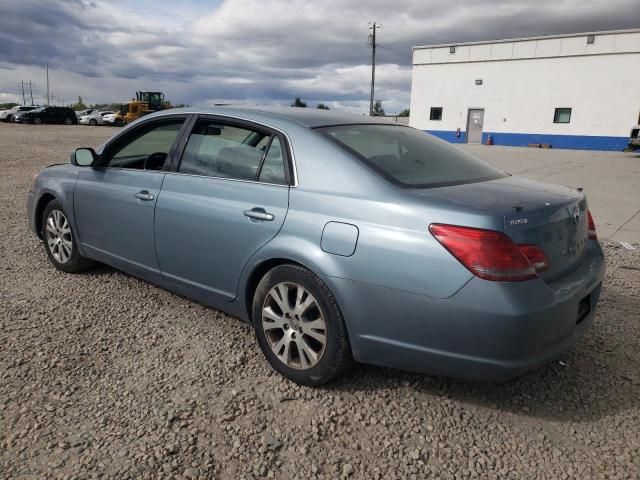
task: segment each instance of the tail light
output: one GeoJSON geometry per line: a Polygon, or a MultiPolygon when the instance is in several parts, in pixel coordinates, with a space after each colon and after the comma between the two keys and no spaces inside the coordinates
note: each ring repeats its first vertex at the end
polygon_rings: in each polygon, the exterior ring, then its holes
{"type": "Polygon", "coordinates": [[[597,236],[595,224],[592,216],[590,211],[588,209],[588,239],[597,240],[597,236]]]}
{"type": "Polygon", "coordinates": [[[477,276],[486,280],[511,282],[532,279],[537,277],[537,273],[549,269],[549,261],[541,248],[534,245],[517,245],[505,234],[497,231],[441,224],[432,224],[429,228],[434,237],[458,260],[468,269],[477,276]]]}
{"type": "Polygon", "coordinates": [[[522,244],[517,245],[517,246],[538,273],[548,270],[550,266],[549,260],[541,247],[534,245],[522,244]]]}

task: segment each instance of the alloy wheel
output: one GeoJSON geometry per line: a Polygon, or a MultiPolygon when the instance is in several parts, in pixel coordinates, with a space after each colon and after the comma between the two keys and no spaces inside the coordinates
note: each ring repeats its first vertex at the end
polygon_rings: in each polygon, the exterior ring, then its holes
{"type": "Polygon", "coordinates": [[[66,263],[71,256],[73,243],[70,225],[64,213],[59,210],[52,210],[49,214],[46,221],[46,240],[52,255],[57,262],[62,263],[66,263]]]}
{"type": "Polygon", "coordinates": [[[272,351],[281,362],[292,368],[305,370],[315,366],[321,359],[324,353],[327,340],[327,324],[318,303],[311,293],[300,285],[290,282],[284,282],[276,285],[267,293],[262,309],[262,326],[267,340],[272,351]]]}

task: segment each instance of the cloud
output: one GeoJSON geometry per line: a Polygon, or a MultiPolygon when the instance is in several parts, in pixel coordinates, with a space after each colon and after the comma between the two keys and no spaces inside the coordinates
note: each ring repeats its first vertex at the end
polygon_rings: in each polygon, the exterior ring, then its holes
{"type": "Polygon", "coordinates": [[[2,0],[0,20],[0,95],[16,95],[19,80],[33,80],[41,97],[44,91],[44,65],[49,62],[54,92],[59,98],[72,99],[80,95],[89,102],[120,101],[131,97],[136,90],[163,90],[174,103],[250,102],[287,104],[297,95],[311,104],[322,102],[338,108],[368,111],[371,51],[367,44],[368,20],[376,20],[384,26],[378,32],[376,97],[384,100],[386,111],[399,111],[409,104],[411,69],[411,47],[417,45],[635,27],[640,24],[640,11],[635,0],[613,0],[605,3],[597,0],[543,0],[536,2],[520,0],[472,0],[463,2],[410,0],[390,2],[383,0],[326,0],[320,3],[298,0],[225,0],[217,2],[192,1],[166,3],[147,0],[69,0],[61,3],[42,0],[2,0]]]}

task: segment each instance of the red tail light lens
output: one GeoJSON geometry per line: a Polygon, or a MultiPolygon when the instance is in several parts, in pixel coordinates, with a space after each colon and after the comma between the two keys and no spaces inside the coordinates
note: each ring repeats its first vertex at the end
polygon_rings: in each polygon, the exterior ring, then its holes
{"type": "Polygon", "coordinates": [[[520,244],[517,245],[520,250],[525,256],[537,272],[542,272],[548,270],[550,266],[549,260],[541,247],[534,245],[520,244]]]}
{"type": "Polygon", "coordinates": [[[486,280],[511,282],[532,279],[537,277],[535,264],[548,268],[549,264],[543,251],[538,247],[527,245],[519,247],[504,233],[491,230],[440,224],[432,224],[429,228],[434,237],[457,259],[468,269],[477,276],[486,280]]]}
{"type": "Polygon", "coordinates": [[[597,240],[597,236],[595,224],[592,216],[590,211],[588,209],[588,238],[593,240],[597,240]]]}

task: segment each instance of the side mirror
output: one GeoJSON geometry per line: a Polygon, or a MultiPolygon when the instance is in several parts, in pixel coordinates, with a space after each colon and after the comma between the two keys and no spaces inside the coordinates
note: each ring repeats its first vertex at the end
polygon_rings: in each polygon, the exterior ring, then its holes
{"type": "Polygon", "coordinates": [[[71,156],[71,163],[76,166],[85,167],[92,166],[96,163],[97,159],[97,155],[95,151],[91,148],[78,148],[71,156]]]}

